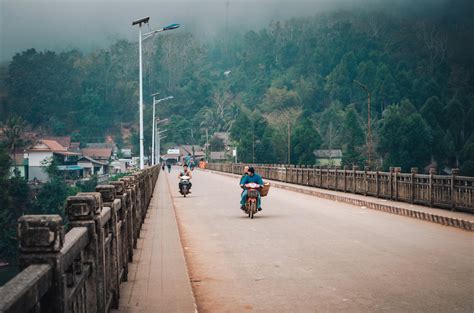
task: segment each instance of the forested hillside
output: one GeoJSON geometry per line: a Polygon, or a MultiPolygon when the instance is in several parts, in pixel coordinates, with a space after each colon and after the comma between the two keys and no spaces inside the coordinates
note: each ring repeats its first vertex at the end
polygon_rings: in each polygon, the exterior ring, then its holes
{"type": "MultiPolygon", "coordinates": [[[[167,136],[168,145],[183,143],[204,143],[205,132],[228,131],[238,148],[241,160],[274,163],[288,161],[288,128],[291,136],[291,162],[297,164],[314,164],[313,149],[343,149],[344,165],[364,165],[367,158],[367,93],[354,80],[366,85],[371,94],[372,127],[374,166],[385,169],[391,166],[401,166],[404,172],[414,165],[422,170],[432,162],[437,162],[439,168],[461,167],[461,174],[474,175],[474,21],[467,10],[473,5],[467,4],[466,8],[448,7],[442,12],[434,12],[428,16],[389,14],[380,12],[342,11],[283,21],[276,21],[261,30],[242,33],[231,31],[211,41],[200,41],[184,28],[144,41],[144,92],[146,105],[146,142],[151,138],[151,94],[158,91],[164,96],[173,95],[173,100],[159,103],[159,117],[171,119],[167,136]]],[[[75,140],[86,142],[103,141],[104,135],[113,135],[118,145],[126,145],[121,138],[121,126],[137,125],[138,107],[138,44],[121,40],[109,47],[86,55],[77,50],[59,53],[49,51],[41,52],[32,49],[18,53],[1,72],[2,91],[1,119],[5,121],[10,116],[19,115],[34,129],[57,135],[72,134],[75,140]]]]}

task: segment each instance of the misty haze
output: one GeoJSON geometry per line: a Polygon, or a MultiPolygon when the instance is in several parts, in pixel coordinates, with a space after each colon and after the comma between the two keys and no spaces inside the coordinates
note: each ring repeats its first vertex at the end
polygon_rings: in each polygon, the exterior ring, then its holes
{"type": "Polygon", "coordinates": [[[474,2],[470,0],[168,0],[164,1],[98,0],[0,0],[0,312],[411,312],[474,312],[474,303],[474,65],[474,2]]]}

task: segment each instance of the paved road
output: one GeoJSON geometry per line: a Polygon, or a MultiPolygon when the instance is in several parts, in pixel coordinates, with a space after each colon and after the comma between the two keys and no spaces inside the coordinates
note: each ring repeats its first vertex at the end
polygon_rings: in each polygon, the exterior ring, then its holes
{"type": "Polygon", "coordinates": [[[400,216],[357,207],[275,188],[263,201],[264,210],[251,221],[238,209],[239,191],[236,179],[203,171],[194,171],[192,196],[184,198],[177,193],[177,169],[168,176],[186,258],[199,312],[466,312],[474,312],[474,237],[472,233],[400,216]]]}

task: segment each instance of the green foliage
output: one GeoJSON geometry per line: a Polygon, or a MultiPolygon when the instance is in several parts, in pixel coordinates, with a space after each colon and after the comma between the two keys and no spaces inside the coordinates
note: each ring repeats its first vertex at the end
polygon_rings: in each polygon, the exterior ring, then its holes
{"type": "Polygon", "coordinates": [[[78,187],[81,192],[94,192],[96,187],[98,183],[98,180],[97,175],[94,175],[87,180],[83,181],[79,181],[76,183],[76,187],[78,187]]]}
{"type": "Polygon", "coordinates": [[[9,177],[9,171],[11,162],[6,149],[0,144],[0,259],[5,259],[14,262],[17,251],[16,232],[16,222],[19,217],[26,212],[30,204],[30,198],[29,189],[25,180],[18,177],[9,177]]]}
{"type": "Polygon", "coordinates": [[[341,139],[343,143],[343,158],[342,163],[350,168],[355,165],[360,166],[364,164],[364,159],[363,151],[367,148],[365,145],[366,139],[365,141],[366,135],[362,127],[361,119],[354,107],[355,106],[349,106],[346,110],[341,131],[341,139]]]}
{"type": "MultiPolygon", "coordinates": [[[[434,159],[440,168],[462,166],[470,160],[462,157],[468,140],[474,133],[474,59],[474,25],[464,10],[460,10],[456,2],[450,10],[419,17],[406,16],[392,11],[390,15],[372,11],[339,11],[275,22],[258,31],[228,33],[225,40],[201,41],[190,33],[181,31],[147,41],[144,86],[145,148],[151,145],[151,99],[146,96],[159,90],[163,96],[173,95],[174,99],[158,104],[157,113],[160,118],[170,118],[170,124],[159,126],[167,129],[166,147],[181,144],[202,144],[206,141],[205,132],[229,131],[243,161],[287,162],[287,135],[283,116],[287,110],[302,111],[313,121],[320,139],[307,143],[325,149],[344,149],[344,164],[364,165],[367,159],[364,153],[367,127],[367,92],[353,83],[357,79],[370,90],[372,126],[374,146],[374,159],[381,160],[384,166],[423,167],[434,159]],[[421,135],[429,139],[419,148],[408,146],[419,142],[421,135]],[[420,124],[420,132],[416,134],[411,128],[415,122],[420,124]],[[396,151],[394,142],[402,146],[404,151],[396,151]],[[410,133],[416,137],[408,140],[410,133]]],[[[133,143],[133,152],[138,153],[137,123],[138,73],[136,43],[120,40],[106,48],[85,55],[75,50],[59,53],[29,49],[14,56],[6,72],[5,98],[2,118],[17,115],[34,127],[41,127],[55,134],[73,134],[74,140],[102,142],[105,135],[120,137],[122,123],[132,124],[132,138],[120,144],[126,146],[133,143]]],[[[291,148],[294,162],[313,163],[312,157],[302,144],[291,148]]],[[[292,128],[296,138],[302,137],[298,124],[307,121],[300,118],[292,128]]]]}
{"type": "Polygon", "coordinates": [[[130,174],[127,172],[125,173],[118,173],[110,177],[110,181],[117,181],[126,176],[130,174]]]}
{"type": "Polygon", "coordinates": [[[319,148],[321,144],[322,140],[319,134],[315,128],[313,123],[311,119],[304,113],[300,118],[293,132],[291,137],[293,148],[293,157],[293,163],[311,165],[315,163],[314,150],[319,148]]]}
{"type": "Polygon", "coordinates": [[[222,151],[226,148],[225,147],[223,140],[219,138],[215,137],[213,137],[209,142],[211,151],[222,151]]]}
{"type": "Polygon", "coordinates": [[[462,175],[469,176],[474,176],[474,135],[472,135],[465,146],[461,152],[461,160],[463,165],[462,166],[460,170],[462,175]]]}
{"type": "Polygon", "coordinates": [[[390,107],[384,114],[383,118],[380,122],[380,139],[378,149],[380,153],[384,156],[386,162],[384,167],[386,168],[392,164],[397,164],[407,171],[412,167],[418,167],[422,169],[430,162],[430,154],[426,152],[431,150],[432,138],[429,127],[420,114],[416,112],[407,112],[402,105],[396,105],[390,107]]]}
{"type": "Polygon", "coordinates": [[[33,209],[34,213],[45,214],[58,214],[65,218],[65,213],[64,208],[65,202],[67,197],[75,194],[75,190],[71,190],[64,181],[58,178],[52,178],[46,183],[42,185],[40,190],[36,198],[33,209]]]}

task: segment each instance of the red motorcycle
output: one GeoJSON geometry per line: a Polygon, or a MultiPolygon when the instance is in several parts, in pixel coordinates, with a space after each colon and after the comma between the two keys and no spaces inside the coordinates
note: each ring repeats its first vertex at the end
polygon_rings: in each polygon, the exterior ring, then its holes
{"type": "Polygon", "coordinates": [[[257,202],[258,204],[258,198],[260,191],[261,186],[255,183],[247,183],[249,184],[245,184],[245,186],[247,190],[247,199],[245,205],[245,210],[248,215],[252,220],[254,216],[258,211],[257,202]]]}

